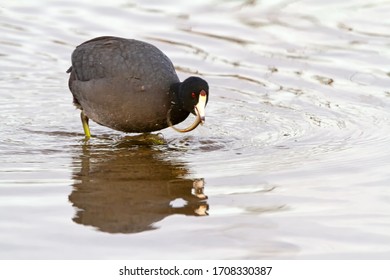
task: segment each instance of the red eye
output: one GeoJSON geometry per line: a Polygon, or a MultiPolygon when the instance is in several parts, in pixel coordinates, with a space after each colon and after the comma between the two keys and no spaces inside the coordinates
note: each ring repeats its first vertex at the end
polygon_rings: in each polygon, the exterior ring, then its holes
{"type": "Polygon", "coordinates": [[[196,96],[196,95],[193,91],[193,93],[191,95],[194,100],[196,96]]]}

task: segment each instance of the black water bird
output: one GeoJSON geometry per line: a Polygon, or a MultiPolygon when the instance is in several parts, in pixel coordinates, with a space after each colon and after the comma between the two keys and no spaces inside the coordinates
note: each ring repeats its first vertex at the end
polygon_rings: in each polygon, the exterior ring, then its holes
{"type": "Polygon", "coordinates": [[[136,40],[107,36],[92,39],[81,44],[72,52],[72,65],[66,73],[70,73],[69,88],[73,95],[74,104],[81,110],[81,118],[86,138],[91,137],[88,122],[89,118],[106,127],[125,132],[142,133],[160,130],[170,126],[180,132],[189,132],[205,122],[205,107],[208,101],[209,91],[208,82],[198,77],[189,77],[181,83],[169,58],[156,47],[148,43],[136,40]],[[195,121],[185,129],[179,129],[173,126],[183,121],[191,114],[197,115],[195,121]]]}

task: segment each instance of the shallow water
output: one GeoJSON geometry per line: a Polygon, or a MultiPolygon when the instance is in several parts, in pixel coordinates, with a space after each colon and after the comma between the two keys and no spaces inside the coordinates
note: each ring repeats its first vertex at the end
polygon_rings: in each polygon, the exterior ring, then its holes
{"type": "Polygon", "coordinates": [[[0,108],[0,259],[7,259],[260,259],[381,259],[390,257],[390,148],[390,80],[389,1],[369,1],[199,1],[177,5],[170,1],[83,1],[9,1],[0,5],[0,108]],[[201,75],[209,82],[211,98],[206,111],[206,124],[187,134],[179,134],[170,129],[160,131],[163,144],[134,135],[126,135],[91,123],[93,138],[85,143],[78,111],[74,108],[67,84],[70,55],[75,46],[86,40],[100,35],[113,35],[144,40],[156,45],[170,57],[182,79],[191,74],[201,75]]]}

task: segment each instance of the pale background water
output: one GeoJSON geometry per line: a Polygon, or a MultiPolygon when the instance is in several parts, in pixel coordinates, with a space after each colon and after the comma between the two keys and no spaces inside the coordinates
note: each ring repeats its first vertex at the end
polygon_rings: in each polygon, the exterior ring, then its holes
{"type": "Polygon", "coordinates": [[[30,1],[1,0],[0,8],[0,259],[377,259],[390,259],[390,1],[322,1],[318,0],[296,1],[156,1],[30,1]],[[74,107],[67,83],[71,52],[79,43],[100,35],[113,35],[144,40],[157,46],[171,58],[181,79],[193,74],[203,76],[210,84],[210,97],[205,125],[187,134],[179,134],[171,129],[161,131],[167,144],[155,145],[92,123],[91,128],[94,138],[85,144],[78,112],[74,107]],[[193,180],[204,178],[206,199],[197,199],[192,188],[193,180]]]}

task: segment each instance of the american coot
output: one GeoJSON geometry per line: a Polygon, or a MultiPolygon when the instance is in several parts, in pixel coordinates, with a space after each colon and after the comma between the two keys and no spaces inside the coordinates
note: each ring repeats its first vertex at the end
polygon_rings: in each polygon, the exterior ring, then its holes
{"type": "Polygon", "coordinates": [[[81,111],[81,119],[86,137],[90,137],[88,122],[89,118],[102,125],[119,131],[139,133],[156,131],[170,126],[180,132],[189,132],[205,121],[205,107],[208,101],[209,89],[207,82],[199,77],[190,77],[180,82],[173,65],[168,57],[153,45],[137,40],[106,36],[92,39],[81,44],[72,52],[72,65],[66,73],[70,73],[69,87],[74,99],[74,103],[81,111]],[[185,120],[190,113],[196,115],[195,121],[185,129],[179,129],[172,126],[185,120]]]}

